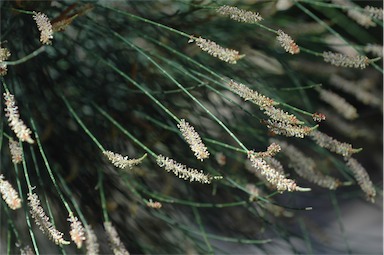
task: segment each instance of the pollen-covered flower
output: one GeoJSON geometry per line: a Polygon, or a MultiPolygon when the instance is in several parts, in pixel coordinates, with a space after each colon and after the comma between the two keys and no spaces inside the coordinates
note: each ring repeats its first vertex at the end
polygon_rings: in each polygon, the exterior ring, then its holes
{"type": "Polygon", "coordinates": [[[130,159],[126,156],[123,156],[120,154],[109,151],[104,151],[103,154],[117,167],[123,169],[129,168],[130,169],[134,166],[139,164],[144,160],[147,155],[148,154],[144,154],[141,158],[135,159],[130,159]]]}
{"type": "Polygon", "coordinates": [[[31,131],[24,123],[20,118],[19,112],[15,102],[14,96],[8,92],[7,91],[4,95],[5,102],[6,108],[3,110],[7,113],[5,115],[8,119],[8,121],[9,125],[16,135],[21,141],[25,141],[31,144],[35,143],[34,142],[32,138],[30,137],[31,131]]]}
{"type": "Polygon", "coordinates": [[[28,204],[30,207],[30,211],[32,218],[34,218],[35,222],[39,227],[41,231],[49,237],[49,239],[53,241],[56,245],[62,244],[66,245],[70,244],[70,242],[63,239],[64,234],[59,231],[54,227],[50,221],[48,215],[47,217],[43,209],[40,205],[40,201],[37,195],[35,194],[29,193],[28,196],[29,203],[28,204]]]}
{"type": "Polygon", "coordinates": [[[318,89],[318,90],[320,94],[320,99],[332,106],[334,109],[347,119],[352,120],[357,118],[358,114],[356,108],[346,101],[345,99],[338,95],[328,90],[320,89],[318,89]]]}
{"type": "Polygon", "coordinates": [[[157,159],[157,163],[160,167],[164,167],[164,169],[168,172],[172,172],[181,179],[187,180],[191,181],[189,182],[195,181],[208,184],[211,183],[212,179],[219,179],[222,177],[218,176],[212,177],[212,176],[204,174],[203,172],[196,169],[191,168],[187,168],[186,166],[179,163],[167,157],[161,156],[163,155],[158,155],[157,159]]]}
{"type": "Polygon", "coordinates": [[[2,196],[2,197],[8,206],[13,210],[15,210],[21,207],[21,201],[17,192],[7,180],[5,180],[3,175],[1,173],[0,178],[0,192],[2,196]]]}
{"type": "Polygon", "coordinates": [[[363,69],[367,67],[369,64],[369,58],[365,56],[360,55],[354,56],[353,57],[344,55],[339,53],[329,52],[323,52],[323,55],[324,61],[336,66],[346,67],[359,68],[363,69]]]}
{"type": "Polygon", "coordinates": [[[124,245],[121,241],[119,236],[115,228],[112,224],[111,222],[104,222],[104,226],[108,239],[110,246],[114,254],[119,255],[129,255],[129,253],[126,249],[124,245]]]}
{"type": "Polygon", "coordinates": [[[51,45],[51,40],[53,37],[53,32],[52,25],[49,19],[46,14],[39,12],[33,12],[33,18],[35,21],[40,32],[40,39],[41,43],[49,45],[50,43],[51,45]]]}
{"type": "Polygon", "coordinates": [[[188,40],[189,43],[194,42],[195,42],[197,46],[201,48],[201,49],[214,57],[216,57],[223,61],[227,62],[231,64],[236,64],[238,60],[245,56],[244,55],[240,55],[238,51],[232,49],[224,48],[214,42],[204,38],[191,36],[189,42],[188,40]]]}
{"type": "Polygon", "coordinates": [[[360,151],[360,149],[353,149],[351,144],[340,142],[333,138],[317,130],[313,130],[310,134],[310,137],[321,147],[325,148],[329,150],[345,157],[349,157],[353,154],[360,151]]]}
{"type": "Polygon", "coordinates": [[[297,54],[300,52],[300,48],[290,36],[282,31],[283,30],[278,30],[278,35],[276,39],[284,49],[288,52],[292,54],[297,54]]]}
{"type": "Polygon", "coordinates": [[[262,20],[262,18],[259,13],[256,13],[251,11],[247,11],[240,9],[239,8],[225,5],[219,7],[216,11],[220,14],[224,16],[228,16],[229,18],[239,22],[250,23],[257,23],[262,20]]]}
{"type": "Polygon", "coordinates": [[[350,168],[354,175],[357,181],[361,188],[365,193],[367,197],[367,200],[373,203],[376,195],[376,191],[370,179],[368,174],[363,166],[355,159],[351,157],[345,159],[346,161],[346,165],[350,168]]]}
{"type": "Polygon", "coordinates": [[[182,134],[184,138],[190,146],[190,147],[197,159],[201,159],[199,160],[203,161],[203,159],[208,158],[210,154],[209,153],[206,146],[204,144],[201,139],[199,135],[195,130],[194,127],[189,124],[185,119],[181,119],[179,124],[177,125],[182,134]]]}
{"type": "Polygon", "coordinates": [[[67,219],[71,224],[70,225],[71,230],[70,231],[71,240],[75,243],[78,249],[80,249],[82,246],[83,241],[86,240],[84,228],[82,224],[78,219],[79,218],[75,217],[72,213],[68,216],[70,217],[67,219]]]}
{"type": "Polygon", "coordinates": [[[22,153],[22,149],[19,144],[19,143],[15,141],[11,138],[9,141],[9,146],[12,158],[12,162],[16,164],[21,163],[23,160],[22,153]]]}

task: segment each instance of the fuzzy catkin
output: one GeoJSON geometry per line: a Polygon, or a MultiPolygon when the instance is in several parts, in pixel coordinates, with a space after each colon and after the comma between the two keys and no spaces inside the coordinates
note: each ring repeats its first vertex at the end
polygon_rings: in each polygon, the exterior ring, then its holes
{"type": "Polygon", "coordinates": [[[40,201],[37,195],[36,194],[28,193],[28,204],[30,207],[30,211],[32,218],[34,218],[36,225],[38,225],[41,231],[48,236],[49,239],[53,241],[56,245],[60,245],[61,244],[66,245],[70,244],[70,242],[63,239],[64,234],[59,231],[54,227],[50,221],[48,215],[47,217],[43,209],[40,205],[40,201]]]}
{"type": "Polygon", "coordinates": [[[119,168],[124,169],[132,169],[133,167],[134,166],[139,164],[144,160],[147,155],[148,154],[144,154],[141,158],[135,159],[130,159],[126,156],[122,156],[121,154],[116,153],[107,150],[102,153],[112,162],[112,164],[119,168]]]}
{"type": "Polygon", "coordinates": [[[269,165],[266,162],[263,158],[259,157],[257,153],[253,151],[248,151],[248,158],[251,162],[253,167],[255,168],[255,171],[259,171],[261,175],[265,177],[268,182],[269,182],[276,187],[277,191],[281,192],[286,191],[303,191],[307,190],[297,186],[294,180],[290,179],[287,178],[269,165]]]}
{"type": "Polygon", "coordinates": [[[313,130],[310,134],[310,137],[320,146],[345,157],[349,157],[353,154],[361,150],[357,149],[353,149],[351,144],[340,142],[333,138],[317,130],[313,130]]]}
{"type": "Polygon", "coordinates": [[[343,67],[359,68],[363,69],[365,68],[369,65],[369,61],[368,57],[360,55],[354,56],[353,57],[344,55],[339,53],[329,52],[323,52],[323,55],[324,61],[333,65],[343,67]]]}
{"type": "Polygon", "coordinates": [[[194,181],[200,182],[206,184],[207,184],[211,183],[212,179],[218,179],[222,178],[218,176],[213,177],[209,175],[204,174],[203,172],[196,169],[191,168],[187,168],[186,166],[179,163],[167,157],[161,156],[163,155],[158,155],[157,158],[157,163],[160,167],[164,167],[164,169],[168,172],[172,172],[181,179],[188,180],[191,182],[194,181]]]}
{"type": "Polygon", "coordinates": [[[240,55],[238,51],[231,49],[225,48],[219,45],[214,42],[207,39],[205,39],[201,37],[195,37],[191,36],[188,42],[190,43],[193,42],[204,51],[213,56],[225,62],[232,64],[236,64],[238,60],[244,57],[244,55],[240,55]]]}
{"type": "Polygon", "coordinates": [[[99,254],[99,244],[96,236],[91,226],[90,225],[86,225],[85,229],[86,231],[86,241],[85,239],[86,247],[86,254],[89,255],[95,255],[99,254]]]}
{"type": "Polygon", "coordinates": [[[316,171],[316,163],[310,158],[306,156],[298,149],[294,146],[282,141],[278,141],[278,143],[282,148],[282,153],[288,157],[290,161],[289,165],[293,168],[298,175],[307,180],[321,187],[327,188],[333,190],[337,188],[340,184],[340,181],[337,179],[327,175],[325,175],[318,171],[316,171]]]}
{"type": "Polygon", "coordinates": [[[292,54],[296,54],[300,53],[300,49],[293,39],[287,34],[282,31],[283,30],[278,30],[278,35],[276,39],[280,44],[286,51],[287,52],[292,54]]]}
{"type": "Polygon", "coordinates": [[[78,219],[77,217],[76,217],[72,214],[70,214],[68,219],[67,220],[71,223],[70,226],[71,230],[70,231],[71,240],[75,243],[78,249],[80,249],[81,248],[84,241],[86,240],[84,228],[82,224],[78,219]]]}
{"type": "Polygon", "coordinates": [[[129,255],[129,253],[122,242],[121,241],[119,236],[115,228],[112,224],[111,222],[104,222],[104,226],[108,239],[110,246],[112,250],[115,255],[129,255]]]}
{"type": "Polygon", "coordinates": [[[231,19],[240,22],[248,23],[252,24],[260,22],[263,18],[261,17],[259,13],[256,13],[251,11],[247,11],[240,9],[239,8],[225,5],[224,5],[222,6],[221,6],[216,10],[220,15],[227,16],[231,19]]]}
{"type": "Polygon", "coordinates": [[[318,89],[320,95],[320,99],[332,106],[335,110],[347,119],[352,120],[357,118],[358,114],[356,108],[346,101],[345,99],[331,91],[322,89],[318,89]]]}
{"type": "Polygon", "coordinates": [[[49,19],[46,14],[39,12],[33,12],[33,18],[35,21],[40,32],[40,40],[42,44],[44,44],[48,45],[52,43],[51,40],[53,37],[53,30],[52,25],[49,19]]]}
{"type": "Polygon", "coordinates": [[[22,148],[20,147],[19,143],[15,141],[12,139],[10,139],[9,142],[9,147],[12,158],[12,162],[15,164],[18,164],[22,162],[23,160],[22,152],[22,148]]]}
{"type": "Polygon", "coordinates": [[[10,209],[15,210],[21,207],[21,201],[17,192],[7,180],[5,180],[3,175],[1,173],[0,178],[0,192],[4,200],[9,207],[10,209]]]}
{"type": "Polygon", "coordinates": [[[208,158],[210,154],[208,151],[199,134],[195,131],[194,127],[189,124],[185,119],[181,119],[179,124],[177,126],[182,134],[184,138],[190,146],[191,150],[193,151],[196,158],[202,161],[207,158],[208,158]]]}
{"type": "Polygon", "coordinates": [[[350,157],[351,158],[346,158],[346,165],[350,168],[353,173],[355,177],[355,178],[363,191],[365,192],[367,200],[373,203],[374,203],[376,194],[376,191],[370,179],[368,174],[363,166],[355,159],[350,157]]]}
{"type": "Polygon", "coordinates": [[[33,133],[31,131],[24,123],[20,118],[20,117],[16,103],[13,95],[8,92],[7,92],[5,93],[4,94],[5,104],[6,106],[4,110],[6,114],[4,115],[8,118],[8,122],[10,127],[14,132],[19,139],[24,142],[25,141],[33,145],[34,141],[29,134],[33,133]]]}

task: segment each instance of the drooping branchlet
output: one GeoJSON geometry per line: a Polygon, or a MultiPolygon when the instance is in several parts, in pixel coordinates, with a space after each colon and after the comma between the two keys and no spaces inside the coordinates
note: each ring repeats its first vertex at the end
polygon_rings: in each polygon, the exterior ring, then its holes
{"type": "Polygon", "coordinates": [[[191,150],[193,151],[196,158],[202,161],[207,158],[208,158],[210,154],[209,153],[199,134],[195,131],[194,127],[189,124],[185,119],[181,119],[179,124],[177,125],[184,138],[190,146],[191,150]]]}

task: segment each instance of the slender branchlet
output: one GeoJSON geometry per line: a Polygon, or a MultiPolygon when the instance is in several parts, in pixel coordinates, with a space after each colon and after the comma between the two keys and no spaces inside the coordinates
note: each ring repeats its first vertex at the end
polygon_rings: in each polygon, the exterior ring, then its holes
{"type": "Polygon", "coordinates": [[[308,189],[302,188],[297,186],[294,180],[286,178],[285,176],[281,174],[275,169],[268,165],[264,159],[258,156],[258,153],[257,153],[253,151],[248,151],[248,157],[251,162],[253,167],[255,171],[260,171],[260,174],[265,177],[267,181],[276,186],[277,191],[281,192],[286,191],[308,191],[308,189]]]}
{"type": "Polygon", "coordinates": [[[202,161],[210,155],[207,149],[207,148],[202,141],[200,135],[195,131],[194,127],[189,124],[185,119],[181,119],[179,124],[177,125],[184,138],[190,146],[191,150],[193,151],[196,158],[202,161]]]}
{"type": "Polygon", "coordinates": [[[149,199],[149,200],[146,205],[148,205],[146,206],[152,208],[156,209],[160,209],[162,206],[162,205],[160,202],[156,201],[152,201],[152,199],[149,199]]]}
{"type": "Polygon", "coordinates": [[[40,32],[40,41],[42,44],[46,44],[48,45],[52,43],[51,40],[53,37],[53,30],[52,25],[49,19],[46,14],[39,12],[33,12],[33,18],[35,21],[40,32]]]}
{"type": "Polygon", "coordinates": [[[320,99],[332,106],[332,107],[344,117],[347,119],[352,120],[357,118],[358,114],[356,108],[349,103],[342,97],[328,90],[320,89],[318,89],[319,95],[320,95],[320,99]]]}
{"type": "Polygon", "coordinates": [[[366,15],[371,16],[369,17],[377,19],[379,20],[383,20],[383,9],[381,8],[379,8],[371,6],[365,6],[364,10],[366,15]]]}
{"type": "Polygon", "coordinates": [[[67,220],[71,223],[70,226],[71,230],[70,231],[71,240],[75,243],[78,249],[80,249],[81,248],[84,241],[86,240],[84,227],[83,226],[81,222],[79,221],[77,217],[75,217],[71,212],[67,220]]]}
{"type": "Polygon", "coordinates": [[[129,253],[122,242],[121,241],[119,236],[115,228],[112,224],[111,222],[104,222],[104,226],[108,239],[110,246],[110,247],[115,255],[129,255],[129,253]]]}
{"type": "Polygon", "coordinates": [[[259,13],[257,13],[250,11],[243,10],[236,7],[229,6],[225,5],[219,7],[216,11],[221,15],[229,17],[231,19],[240,22],[249,23],[253,24],[259,22],[264,19],[261,17],[259,13]]]}
{"type": "Polygon", "coordinates": [[[336,66],[347,67],[364,69],[365,68],[369,65],[369,61],[370,61],[368,57],[360,55],[354,56],[353,57],[344,55],[339,53],[329,52],[323,52],[323,55],[324,61],[336,66]]]}
{"type": "Polygon", "coordinates": [[[11,55],[10,51],[6,48],[1,48],[0,46],[0,76],[2,76],[6,75],[7,71],[7,64],[2,62],[8,59],[11,55]]]}
{"type": "Polygon", "coordinates": [[[364,104],[379,107],[383,106],[382,105],[382,101],[380,97],[366,90],[360,86],[361,82],[359,81],[351,81],[344,78],[336,74],[335,74],[331,76],[329,81],[331,85],[332,85],[337,88],[343,90],[343,91],[352,95],[364,104]]]}
{"type": "Polygon", "coordinates": [[[188,42],[190,43],[195,42],[196,45],[201,48],[201,49],[214,57],[218,58],[223,61],[227,62],[231,64],[236,64],[238,60],[244,57],[244,55],[240,55],[238,51],[236,50],[225,48],[219,45],[214,42],[204,38],[191,36],[188,42]]]}
{"type": "Polygon", "coordinates": [[[179,163],[167,157],[161,156],[163,155],[158,155],[157,159],[157,163],[160,167],[164,167],[164,169],[168,172],[172,172],[181,179],[187,180],[191,181],[189,182],[195,181],[208,184],[211,183],[212,179],[220,179],[223,177],[217,176],[213,177],[209,175],[203,173],[203,171],[191,168],[187,168],[186,166],[179,163]]]}
{"type": "Polygon", "coordinates": [[[351,144],[340,142],[333,138],[317,130],[313,130],[310,134],[310,137],[320,146],[345,157],[349,157],[353,154],[358,152],[362,149],[353,149],[351,144]]]}
{"type": "Polygon", "coordinates": [[[35,143],[34,142],[30,135],[32,131],[28,128],[27,128],[23,121],[20,118],[20,117],[16,103],[13,95],[8,92],[6,92],[5,94],[4,92],[5,105],[6,105],[5,109],[4,109],[6,113],[5,115],[8,119],[8,121],[9,125],[19,139],[24,142],[25,141],[31,144],[35,143]]]}
{"type": "Polygon", "coordinates": [[[8,206],[13,210],[15,210],[21,207],[21,201],[17,192],[7,180],[5,180],[3,175],[1,173],[0,178],[0,192],[2,196],[2,197],[8,206]]]}
{"type": "Polygon", "coordinates": [[[316,163],[310,158],[306,156],[298,149],[294,146],[282,141],[277,141],[282,148],[282,153],[287,156],[290,161],[289,166],[293,168],[298,175],[307,180],[321,187],[327,188],[333,190],[337,188],[341,183],[339,180],[330,176],[322,174],[322,173],[316,170],[316,163]]]}
{"type": "Polygon", "coordinates": [[[18,164],[22,162],[23,160],[22,152],[22,148],[20,147],[19,143],[15,141],[11,138],[9,141],[9,145],[10,151],[12,157],[12,161],[14,164],[18,164]]]}
{"type": "Polygon", "coordinates": [[[287,123],[274,120],[268,119],[265,123],[270,131],[275,134],[282,135],[289,137],[293,137],[304,138],[304,136],[308,135],[311,131],[317,127],[318,126],[312,127],[310,127],[298,125],[294,125],[287,123]]]}
{"type": "Polygon", "coordinates": [[[245,84],[238,83],[232,80],[228,80],[226,84],[228,86],[237,94],[241,97],[246,101],[250,101],[260,107],[260,109],[264,109],[268,107],[271,107],[278,104],[277,102],[276,102],[272,99],[258,93],[258,92],[251,89],[244,85],[245,84]]]}
{"type": "Polygon", "coordinates": [[[52,224],[49,220],[49,218],[45,213],[43,209],[40,205],[40,201],[37,195],[36,194],[28,193],[28,204],[30,207],[30,211],[32,218],[34,218],[35,222],[39,227],[42,232],[48,236],[48,238],[58,245],[61,244],[66,245],[70,244],[70,242],[63,239],[64,234],[57,230],[52,224]]]}
{"type": "Polygon", "coordinates": [[[355,159],[351,157],[347,158],[345,158],[346,162],[346,165],[350,168],[353,173],[355,178],[363,191],[365,192],[367,200],[373,203],[374,203],[376,194],[376,191],[371,181],[367,172],[363,166],[355,159]]]}
{"type": "Polygon", "coordinates": [[[139,164],[146,158],[147,154],[144,154],[141,158],[135,159],[129,159],[128,156],[123,156],[120,154],[109,151],[104,151],[103,153],[112,163],[114,165],[119,168],[124,169],[132,169],[133,167],[134,166],[139,164]]]}
{"type": "Polygon", "coordinates": [[[278,35],[276,39],[280,44],[286,51],[287,52],[292,54],[296,54],[300,53],[300,48],[290,36],[282,31],[283,30],[278,30],[278,35]]]}
{"type": "Polygon", "coordinates": [[[86,254],[89,255],[95,255],[99,254],[99,244],[96,236],[91,226],[90,225],[86,225],[85,229],[86,231],[86,238],[85,242],[86,246],[86,254]]]}

